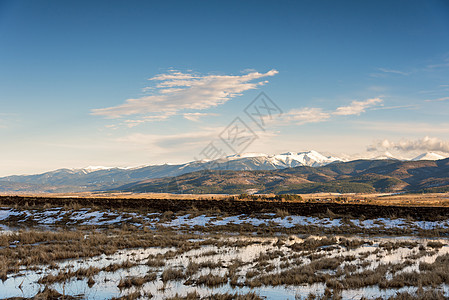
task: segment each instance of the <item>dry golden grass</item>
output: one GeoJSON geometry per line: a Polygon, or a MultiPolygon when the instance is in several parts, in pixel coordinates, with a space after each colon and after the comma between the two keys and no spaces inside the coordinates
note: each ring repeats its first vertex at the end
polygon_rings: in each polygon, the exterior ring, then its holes
{"type": "MultiPolygon", "coordinates": [[[[134,299],[145,295],[131,293],[151,281],[160,280],[165,284],[171,281],[181,282],[185,285],[208,287],[216,287],[228,284],[232,287],[244,287],[257,288],[263,286],[299,285],[324,284],[327,288],[323,295],[318,295],[319,299],[339,299],[339,291],[346,289],[356,289],[374,286],[384,289],[410,286],[432,288],[449,282],[449,255],[440,255],[434,263],[421,263],[417,272],[402,272],[405,268],[414,264],[414,259],[407,255],[401,262],[380,264],[376,267],[369,267],[373,261],[367,256],[383,256],[385,253],[402,249],[412,250],[411,255],[427,255],[438,252],[448,242],[430,241],[412,241],[402,240],[383,242],[373,251],[355,251],[350,255],[344,255],[344,251],[353,250],[374,242],[362,238],[358,239],[320,236],[320,238],[310,237],[295,243],[295,238],[286,236],[268,239],[240,236],[237,240],[235,235],[203,235],[179,234],[171,231],[149,232],[130,227],[119,230],[106,230],[102,232],[63,232],[54,232],[45,243],[40,243],[46,233],[38,232],[20,232],[12,238],[20,240],[8,252],[12,256],[4,256],[0,265],[1,269],[8,269],[14,260],[21,266],[21,260],[15,260],[16,251],[22,255],[34,255],[46,250],[47,243],[56,248],[69,241],[74,251],[63,256],[79,257],[78,246],[88,244],[91,251],[87,256],[107,249],[108,244],[116,249],[140,247],[174,247],[175,249],[162,254],[150,255],[143,259],[112,264],[101,268],[89,267],[76,270],[62,269],[59,272],[44,276],[39,280],[40,284],[50,285],[56,283],[64,283],[76,278],[85,278],[89,286],[95,286],[98,272],[115,272],[138,265],[152,267],[142,275],[121,278],[117,285],[125,293],[130,293],[122,299],[134,299]],[[249,245],[263,245],[267,248],[247,261],[234,260],[230,261],[221,261],[220,255],[236,247],[244,247],[249,245]],[[220,245],[207,260],[196,260],[201,254],[193,254],[186,268],[172,263],[187,254],[191,249],[220,245]],[[334,253],[332,249],[346,249],[340,253],[334,253]],[[90,244],[90,237],[95,243],[90,244]]],[[[229,294],[221,294],[218,299],[257,299],[257,295],[237,297],[229,294]]],[[[173,299],[197,299],[197,293],[189,296],[179,296],[173,299]]],[[[41,260],[32,258],[32,262],[41,260]]]]}
{"type": "Polygon", "coordinates": [[[106,198],[141,199],[170,199],[205,200],[216,199],[214,200],[226,199],[230,196],[227,195],[219,194],[181,194],[159,193],[133,193],[129,192],[123,193],[96,192],[52,193],[40,193],[18,192],[10,193],[12,192],[0,192],[0,196],[14,196],[39,197],[74,198],[106,198]]]}
{"type": "MultiPolygon", "coordinates": [[[[120,249],[133,248],[160,247],[176,247],[178,251],[170,251],[164,254],[164,257],[179,255],[199,245],[189,241],[193,236],[189,234],[178,234],[173,231],[149,232],[130,227],[123,229],[115,229],[108,231],[68,231],[64,230],[53,232],[23,231],[8,235],[0,235],[3,246],[0,250],[0,279],[6,279],[8,273],[17,273],[20,266],[32,267],[38,265],[46,264],[51,266],[56,261],[67,259],[98,256],[102,254],[111,255],[120,249]]],[[[113,264],[104,268],[104,271],[113,272],[119,269],[132,267],[136,264],[126,260],[125,262],[118,264],[113,264]]],[[[62,277],[90,276],[94,273],[81,273],[71,272],[58,274],[62,277]]],[[[44,280],[50,282],[57,282],[61,280],[57,277],[44,280]]],[[[162,265],[161,261],[157,262],[156,265],[162,265]]],[[[157,261],[157,257],[153,258],[157,261]]]]}
{"type": "Polygon", "coordinates": [[[157,274],[155,273],[150,273],[143,277],[134,276],[125,278],[120,280],[119,284],[116,286],[120,289],[123,289],[130,288],[134,286],[139,287],[145,284],[145,283],[153,281],[157,279],[157,274]]]}
{"type": "MultiPolygon", "coordinates": [[[[283,202],[322,202],[349,203],[380,205],[411,206],[449,206],[449,192],[447,193],[408,194],[371,193],[349,194],[327,193],[300,194],[302,200],[283,200],[283,202]]],[[[33,197],[78,198],[116,199],[159,199],[182,200],[226,200],[231,198],[236,201],[255,201],[247,199],[239,199],[238,195],[208,194],[181,194],[159,193],[105,193],[101,192],[57,193],[10,193],[0,192],[0,196],[18,196],[33,197]]],[[[267,194],[263,196],[271,197],[276,196],[273,194],[267,194]]]]}
{"type": "Polygon", "coordinates": [[[167,300],[194,300],[201,299],[228,300],[261,300],[265,298],[263,298],[253,292],[252,292],[245,294],[237,294],[239,293],[233,294],[228,293],[220,294],[213,294],[209,296],[205,297],[201,297],[199,293],[195,291],[190,293],[189,293],[185,296],[181,296],[177,294],[173,297],[167,298],[167,300]]]}

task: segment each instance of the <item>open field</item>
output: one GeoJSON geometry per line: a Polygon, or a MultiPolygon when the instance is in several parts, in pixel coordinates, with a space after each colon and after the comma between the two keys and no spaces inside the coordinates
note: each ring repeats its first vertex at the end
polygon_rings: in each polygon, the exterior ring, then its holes
{"type": "MultiPolygon", "coordinates": [[[[196,200],[181,197],[177,199],[120,197],[76,197],[65,195],[59,197],[13,196],[0,196],[0,298],[21,299],[39,298],[44,299],[202,299],[363,299],[439,299],[449,297],[449,208],[436,206],[398,206],[376,205],[371,202],[359,203],[337,203],[333,200],[273,201],[231,200],[227,197],[196,200]]],[[[389,201],[403,195],[393,195],[389,201]]]]}
{"type": "Polygon", "coordinates": [[[292,214],[304,216],[321,216],[330,212],[341,216],[359,218],[410,218],[418,220],[437,220],[446,218],[449,214],[449,206],[443,205],[447,199],[448,194],[414,195],[395,195],[391,196],[379,195],[341,195],[337,196],[327,195],[306,195],[300,200],[273,200],[249,196],[242,199],[236,196],[210,196],[197,199],[192,195],[183,195],[177,198],[170,198],[165,194],[158,199],[156,194],[146,197],[137,197],[133,194],[126,197],[110,197],[70,195],[48,196],[0,196],[0,205],[23,208],[33,207],[38,208],[63,207],[75,207],[128,210],[135,210],[141,212],[187,211],[193,209],[204,211],[213,210],[234,214],[243,213],[247,214],[256,213],[274,213],[279,210],[285,210],[292,214]]]}
{"type": "MultiPolygon", "coordinates": [[[[449,193],[402,194],[392,193],[359,193],[355,194],[325,193],[315,193],[313,194],[300,194],[302,200],[283,200],[283,202],[328,202],[343,203],[342,198],[347,203],[357,203],[381,205],[410,206],[449,206],[449,193]]],[[[92,198],[115,199],[148,199],[193,200],[226,200],[231,198],[238,198],[239,195],[209,194],[181,194],[159,193],[117,193],[113,192],[109,193],[101,192],[85,192],[81,193],[0,193],[1,198],[14,196],[40,198],[92,198]]],[[[266,197],[273,197],[274,195],[267,194],[266,197]]],[[[255,201],[252,199],[238,199],[243,200],[255,201]]]]}

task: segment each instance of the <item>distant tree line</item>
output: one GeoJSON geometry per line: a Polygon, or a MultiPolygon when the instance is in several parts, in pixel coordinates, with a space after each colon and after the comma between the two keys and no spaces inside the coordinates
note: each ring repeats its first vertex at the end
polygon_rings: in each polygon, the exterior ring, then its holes
{"type": "Polygon", "coordinates": [[[301,201],[304,199],[299,195],[295,194],[291,194],[271,195],[250,195],[245,193],[241,193],[237,198],[237,199],[242,200],[249,200],[258,201],[256,200],[265,201],[301,201]]]}

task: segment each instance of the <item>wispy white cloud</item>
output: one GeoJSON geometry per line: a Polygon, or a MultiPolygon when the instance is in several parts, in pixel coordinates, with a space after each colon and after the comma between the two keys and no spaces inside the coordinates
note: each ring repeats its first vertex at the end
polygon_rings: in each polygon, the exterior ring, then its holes
{"type": "Polygon", "coordinates": [[[309,123],[314,123],[323,122],[331,120],[333,116],[348,115],[359,115],[362,113],[366,112],[367,109],[374,109],[379,108],[383,101],[382,99],[378,98],[374,98],[363,101],[352,101],[350,105],[346,106],[342,106],[337,108],[333,111],[325,111],[321,108],[312,107],[308,107],[299,109],[293,109],[285,113],[273,123],[280,125],[287,125],[291,124],[302,125],[309,123]]]}
{"type": "Polygon", "coordinates": [[[376,69],[384,73],[389,73],[402,75],[407,76],[411,74],[408,72],[404,72],[399,70],[384,68],[380,68],[376,69]]]}
{"type": "Polygon", "coordinates": [[[345,106],[339,107],[331,114],[338,115],[359,115],[364,112],[369,108],[372,107],[379,105],[383,102],[383,100],[379,98],[373,98],[365,101],[353,101],[349,106],[345,106]]]}
{"type": "Polygon", "coordinates": [[[197,112],[193,113],[184,113],[183,116],[186,119],[191,121],[198,122],[201,117],[210,116],[218,116],[218,114],[214,113],[202,113],[197,112]]]}
{"type": "Polygon", "coordinates": [[[376,70],[377,72],[370,73],[369,75],[370,77],[379,78],[386,78],[392,75],[395,75],[408,76],[412,74],[412,72],[406,72],[399,70],[387,68],[377,68],[376,70]]]}
{"type": "Polygon", "coordinates": [[[449,99],[449,97],[440,97],[442,98],[432,99],[426,99],[425,102],[435,102],[448,101],[449,99]]]}
{"type": "Polygon", "coordinates": [[[144,123],[167,120],[170,116],[174,115],[174,113],[170,112],[166,112],[168,113],[150,116],[145,116],[141,118],[137,119],[128,119],[124,121],[124,123],[127,127],[131,128],[142,124],[144,123]]]}
{"type": "Polygon", "coordinates": [[[384,68],[382,67],[376,68],[376,72],[370,73],[369,76],[379,78],[385,78],[390,76],[388,75],[395,75],[408,76],[413,75],[424,72],[433,72],[439,69],[444,69],[449,67],[449,58],[445,58],[441,59],[430,64],[423,66],[418,66],[413,68],[409,68],[408,67],[409,71],[405,71],[391,68],[384,68]]]}
{"type": "Polygon", "coordinates": [[[423,69],[425,71],[434,71],[438,69],[444,69],[449,67],[449,58],[447,52],[446,54],[439,58],[426,65],[423,69]]]}
{"type": "Polygon", "coordinates": [[[105,125],[105,128],[109,129],[114,130],[118,129],[117,125],[113,124],[107,124],[109,125],[105,125]]]}
{"type": "Polygon", "coordinates": [[[449,62],[444,62],[446,63],[432,64],[427,66],[428,70],[429,69],[444,68],[449,67],[449,62]]]}
{"type": "MultiPolygon", "coordinates": [[[[171,112],[166,112],[168,113],[157,115],[149,116],[145,116],[141,118],[137,119],[128,119],[123,122],[126,127],[131,128],[146,123],[161,121],[167,120],[170,117],[176,114],[177,113],[171,112]]],[[[212,113],[202,113],[197,112],[193,113],[185,113],[181,115],[186,119],[191,121],[198,122],[201,117],[210,116],[218,116],[218,114],[212,113]]]]}
{"type": "Polygon", "coordinates": [[[366,149],[369,151],[375,151],[396,150],[408,152],[409,151],[414,151],[418,150],[425,151],[434,151],[449,152],[449,141],[444,141],[440,139],[433,137],[426,136],[426,137],[419,139],[412,140],[410,139],[404,139],[398,142],[396,142],[386,139],[378,141],[371,145],[366,149]]]}
{"type": "Polygon", "coordinates": [[[309,123],[314,123],[326,121],[330,118],[330,114],[324,111],[320,108],[305,108],[301,109],[293,109],[283,115],[282,119],[284,123],[292,124],[301,125],[309,123]]]}
{"type": "Polygon", "coordinates": [[[419,107],[419,105],[416,105],[413,104],[409,105],[405,105],[387,106],[380,106],[371,108],[371,110],[384,110],[401,109],[418,109],[419,107]]]}
{"type": "Polygon", "coordinates": [[[192,73],[185,73],[173,70],[168,73],[156,75],[148,80],[156,83],[156,85],[145,90],[153,91],[153,94],[133,99],[129,99],[124,103],[120,105],[106,108],[93,109],[90,114],[112,118],[116,118],[133,115],[145,115],[156,118],[161,118],[175,114],[183,110],[203,110],[223,104],[246,91],[256,88],[268,82],[259,79],[276,75],[279,72],[273,69],[265,73],[253,72],[241,75],[200,75],[192,73]]]}

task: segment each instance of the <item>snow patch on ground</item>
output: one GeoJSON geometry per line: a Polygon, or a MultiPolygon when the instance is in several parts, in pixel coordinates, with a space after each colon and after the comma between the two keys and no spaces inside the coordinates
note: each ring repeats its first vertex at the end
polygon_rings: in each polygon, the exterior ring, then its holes
{"type": "Polygon", "coordinates": [[[47,225],[82,225],[97,226],[131,224],[137,226],[147,226],[152,229],[157,225],[173,228],[192,227],[202,227],[225,226],[230,224],[259,226],[263,224],[280,228],[292,228],[296,226],[310,226],[326,228],[330,228],[344,226],[351,226],[368,229],[408,229],[406,228],[429,230],[441,228],[449,228],[449,220],[437,221],[412,221],[401,218],[394,219],[382,218],[361,220],[357,219],[345,220],[338,218],[323,218],[293,215],[282,217],[277,216],[272,213],[263,214],[258,217],[250,217],[244,214],[224,217],[216,216],[203,215],[194,216],[187,214],[170,218],[164,218],[163,213],[143,213],[106,210],[101,211],[92,209],[67,210],[62,208],[55,208],[44,210],[35,210],[8,208],[0,208],[0,225],[8,225],[10,221],[16,222],[22,224],[47,225]]]}

